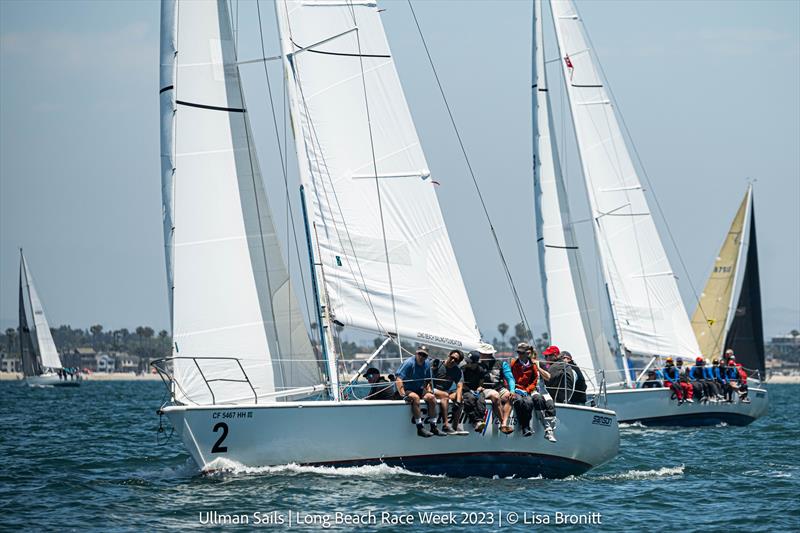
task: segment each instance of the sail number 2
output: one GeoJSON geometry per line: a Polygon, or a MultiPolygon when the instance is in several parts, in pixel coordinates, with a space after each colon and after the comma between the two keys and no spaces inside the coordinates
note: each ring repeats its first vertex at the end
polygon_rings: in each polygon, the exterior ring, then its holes
{"type": "MultiPolygon", "coordinates": [[[[211,453],[225,453],[228,451],[228,447],[223,445],[223,444],[229,433],[229,425],[225,422],[216,422],[213,427],[212,432],[219,435],[219,436],[211,449],[211,453]]],[[[217,411],[212,413],[212,419],[252,419],[253,415],[252,411],[217,411]]]]}

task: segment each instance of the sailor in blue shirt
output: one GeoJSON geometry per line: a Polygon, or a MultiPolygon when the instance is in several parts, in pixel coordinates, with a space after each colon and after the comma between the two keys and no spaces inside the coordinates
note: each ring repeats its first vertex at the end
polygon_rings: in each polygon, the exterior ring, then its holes
{"type": "Polygon", "coordinates": [[[410,357],[403,362],[396,373],[396,387],[399,394],[411,407],[418,436],[429,437],[433,435],[441,435],[436,426],[436,404],[434,395],[432,391],[432,377],[431,366],[428,360],[429,355],[426,346],[419,346],[414,357],[410,357]],[[430,426],[430,431],[425,429],[420,408],[420,400],[424,400],[428,407],[428,415],[426,419],[430,426]]]}

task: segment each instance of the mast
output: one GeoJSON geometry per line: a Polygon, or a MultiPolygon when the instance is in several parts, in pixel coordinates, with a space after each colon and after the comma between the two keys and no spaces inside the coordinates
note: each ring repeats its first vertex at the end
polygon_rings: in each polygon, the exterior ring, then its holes
{"type": "Polygon", "coordinates": [[[674,275],[654,222],[602,76],[593,58],[582,22],[571,0],[551,0],[551,4],[565,82],[594,224],[594,233],[622,354],[630,353],[645,356],[663,355],[690,357],[698,353],[699,349],[680,295],[674,275]]]}
{"type": "Polygon", "coordinates": [[[327,312],[323,309],[319,289],[319,283],[317,277],[317,269],[319,265],[315,259],[311,228],[310,229],[304,186],[300,187],[301,204],[311,272],[312,289],[320,338],[320,345],[326,364],[328,377],[330,381],[332,399],[336,401],[340,400],[337,359],[334,351],[327,349],[329,345],[334,346],[333,339],[329,339],[328,334],[331,330],[327,312]]]}
{"type": "Polygon", "coordinates": [[[555,136],[545,68],[544,36],[542,26],[542,1],[534,0],[532,83],[534,182],[536,206],[536,222],[540,272],[548,331],[553,344],[569,344],[569,350],[577,364],[594,380],[596,369],[614,370],[619,368],[609,352],[596,309],[590,301],[590,295],[584,284],[585,275],[573,226],[555,136]]]}

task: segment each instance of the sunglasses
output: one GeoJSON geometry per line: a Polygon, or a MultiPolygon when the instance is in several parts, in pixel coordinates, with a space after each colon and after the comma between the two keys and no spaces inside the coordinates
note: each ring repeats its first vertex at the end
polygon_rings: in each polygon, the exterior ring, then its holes
{"type": "Polygon", "coordinates": [[[430,355],[423,353],[417,353],[416,355],[420,356],[421,357],[426,358],[430,355]]]}

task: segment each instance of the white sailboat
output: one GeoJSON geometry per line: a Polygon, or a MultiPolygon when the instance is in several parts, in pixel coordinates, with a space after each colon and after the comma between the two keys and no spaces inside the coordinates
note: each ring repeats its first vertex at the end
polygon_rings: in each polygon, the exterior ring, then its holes
{"type": "Polygon", "coordinates": [[[23,366],[24,382],[31,386],[79,386],[78,376],[68,376],[64,371],[63,366],[49,327],[42,304],[34,285],[33,279],[21,249],[20,250],[19,298],[19,331],[20,353],[23,366]],[[29,326],[26,296],[33,322],[33,331],[29,326]]]}
{"type": "Polygon", "coordinates": [[[485,434],[427,439],[416,436],[407,405],[401,401],[346,400],[342,397],[331,324],[373,332],[387,338],[379,350],[405,339],[445,348],[473,349],[481,343],[474,316],[453,252],[421,146],[402,91],[375,2],[283,0],[275,4],[305,206],[310,207],[307,228],[323,354],[316,354],[309,340],[280,251],[253,144],[226,1],[162,1],[161,69],[162,167],[166,253],[174,339],[173,358],[157,367],[169,381],[172,399],[162,408],[202,471],[223,467],[225,459],[252,466],[287,464],[338,465],[386,463],[421,472],[459,476],[474,475],[562,476],[579,474],[616,456],[618,445],[617,417],[610,410],[558,405],[558,443],[545,441],[540,421],[533,438],[503,434],[491,426],[485,434]]]}
{"type": "MultiPolygon", "coordinates": [[[[544,68],[543,50],[539,50],[534,68],[535,135],[534,141],[538,236],[542,281],[551,340],[574,350],[576,362],[591,371],[602,370],[609,382],[608,407],[616,411],[620,421],[670,425],[732,423],[746,425],[766,410],[766,391],[757,390],[752,404],[677,404],[666,389],[637,389],[629,364],[629,356],[649,357],[653,365],[663,357],[681,357],[691,362],[701,353],[677,287],[677,283],[648,206],[638,175],[622,134],[612,102],[590,48],[582,22],[571,0],[551,0],[550,4],[566,92],[591,213],[593,231],[619,350],[612,354],[601,335],[596,308],[591,305],[573,229],[558,154],[551,132],[552,126],[544,68]]],[[[540,31],[536,43],[543,49],[543,38],[540,31]]],[[[536,2],[537,13],[541,14],[540,2],[536,2]]]]}

